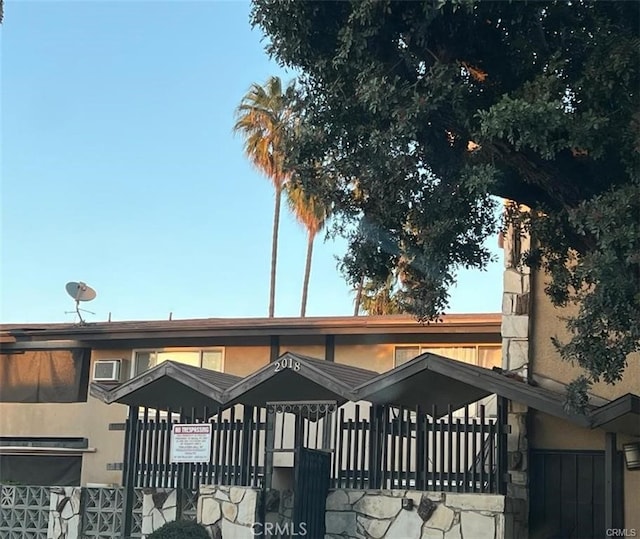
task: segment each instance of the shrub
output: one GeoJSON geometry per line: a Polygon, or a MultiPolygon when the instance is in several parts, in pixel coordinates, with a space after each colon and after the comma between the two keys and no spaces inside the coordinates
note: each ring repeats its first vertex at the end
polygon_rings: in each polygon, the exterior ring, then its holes
{"type": "Polygon", "coordinates": [[[173,521],[164,525],[149,535],[147,535],[147,539],[211,539],[205,528],[202,525],[192,521],[173,521]]]}

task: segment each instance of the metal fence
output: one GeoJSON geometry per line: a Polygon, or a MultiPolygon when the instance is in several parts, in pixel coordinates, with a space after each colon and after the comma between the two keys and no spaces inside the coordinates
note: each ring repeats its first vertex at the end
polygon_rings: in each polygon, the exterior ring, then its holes
{"type": "Polygon", "coordinates": [[[264,486],[265,471],[274,466],[293,466],[292,454],[296,447],[325,450],[332,454],[331,481],[332,488],[389,489],[483,493],[503,493],[506,468],[506,418],[500,406],[497,415],[487,416],[483,405],[473,407],[479,414],[471,414],[469,405],[460,410],[414,409],[366,403],[350,404],[340,407],[328,406],[323,414],[314,416],[288,412],[300,408],[301,403],[276,403],[277,413],[269,413],[263,408],[232,408],[210,416],[207,411],[169,411],[164,416],[158,411],[143,410],[141,418],[127,422],[127,437],[132,457],[125,464],[130,470],[134,486],[195,489],[201,484],[264,486]],[[210,461],[199,464],[170,463],[170,437],[172,424],[181,422],[210,423],[212,427],[210,461]]]}
{"type": "Polygon", "coordinates": [[[184,409],[177,411],[169,410],[165,413],[155,410],[143,409],[142,418],[132,421],[127,419],[126,436],[130,457],[125,459],[125,469],[130,468],[134,486],[141,487],[196,489],[202,484],[245,486],[260,486],[264,472],[264,452],[266,421],[266,410],[246,407],[239,417],[236,407],[211,415],[206,408],[198,414],[195,409],[187,413],[184,409]],[[170,463],[170,441],[173,423],[211,423],[212,435],[209,461],[202,463],[170,463]]]}
{"type": "Polygon", "coordinates": [[[489,493],[502,492],[506,462],[504,457],[506,440],[504,426],[497,418],[487,418],[482,404],[479,408],[479,417],[470,417],[468,406],[464,410],[464,417],[455,417],[450,407],[444,416],[434,407],[427,413],[418,407],[414,409],[382,407],[368,409],[363,419],[361,407],[356,407],[355,417],[345,418],[344,410],[340,410],[337,425],[332,477],[334,488],[385,489],[489,493]]]}

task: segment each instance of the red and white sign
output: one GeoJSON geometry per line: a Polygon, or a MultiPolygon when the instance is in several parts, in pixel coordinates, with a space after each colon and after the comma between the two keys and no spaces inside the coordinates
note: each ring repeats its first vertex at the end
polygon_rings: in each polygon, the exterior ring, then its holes
{"type": "Polygon", "coordinates": [[[170,459],[171,463],[187,462],[194,463],[205,462],[209,462],[211,449],[212,427],[211,423],[205,423],[201,424],[172,424],[172,431],[170,459]]]}

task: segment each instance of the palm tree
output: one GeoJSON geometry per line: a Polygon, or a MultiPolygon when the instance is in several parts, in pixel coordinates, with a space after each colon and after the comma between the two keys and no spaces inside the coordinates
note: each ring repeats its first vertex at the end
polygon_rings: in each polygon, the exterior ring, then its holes
{"type": "Polygon", "coordinates": [[[362,274],[355,290],[356,293],[354,309],[354,316],[359,316],[361,305],[363,291],[364,285],[364,274],[362,274]]]}
{"type": "Polygon", "coordinates": [[[273,224],[270,284],[269,317],[274,317],[277,257],[280,208],[283,189],[288,179],[284,166],[284,147],[286,134],[292,115],[290,104],[293,90],[293,83],[290,83],[284,91],[279,77],[269,77],[264,86],[254,83],[243,98],[236,110],[236,122],[233,130],[242,134],[245,140],[244,145],[245,153],[257,169],[266,175],[273,183],[275,190],[275,203],[273,224]]]}
{"type": "Polygon", "coordinates": [[[302,293],[301,308],[301,317],[305,317],[311,266],[313,247],[316,235],[322,230],[330,213],[330,211],[326,203],[317,196],[309,194],[298,182],[289,182],[286,187],[286,191],[287,199],[290,209],[300,224],[306,228],[308,237],[307,242],[307,250],[302,293]]]}

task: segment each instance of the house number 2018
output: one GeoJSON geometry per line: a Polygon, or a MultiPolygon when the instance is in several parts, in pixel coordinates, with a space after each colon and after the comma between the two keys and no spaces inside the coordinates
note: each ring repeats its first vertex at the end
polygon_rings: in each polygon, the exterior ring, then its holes
{"type": "Polygon", "coordinates": [[[292,358],[284,358],[275,362],[275,373],[288,368],[296,371],[300,371],[300,363],[292,358]]]}

